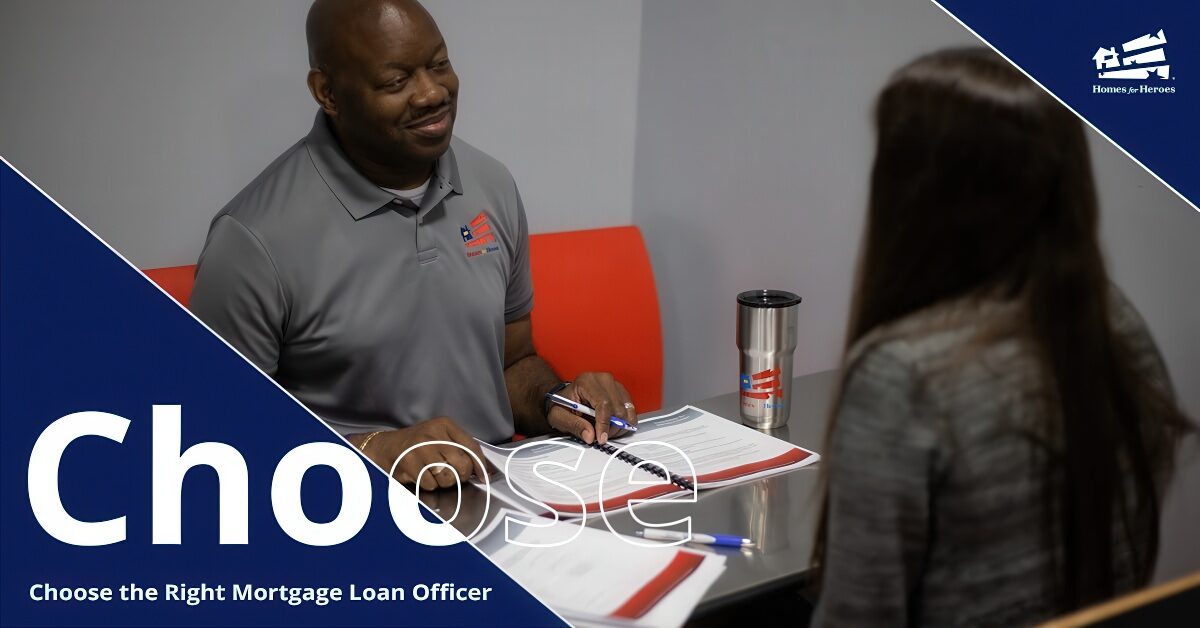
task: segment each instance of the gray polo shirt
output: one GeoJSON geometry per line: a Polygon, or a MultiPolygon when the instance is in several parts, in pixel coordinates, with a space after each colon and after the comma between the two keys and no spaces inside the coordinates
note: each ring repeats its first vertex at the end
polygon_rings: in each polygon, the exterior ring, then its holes
{"type": "Polygon", "coordinates": [[[308,136],[287,150],[216,215],[200,258],[190,308],[199,318],[342,434],[411,425],[441,415],[449,416],[478,438],[497,442],[513,435],[513,420],[503,372],[504,326],[532,310],[527,221],[515,182],[503,164],[456,138],[439,161],[420,208],[405,204],[358,173],[342,152],[320,112],[308,136]]]}

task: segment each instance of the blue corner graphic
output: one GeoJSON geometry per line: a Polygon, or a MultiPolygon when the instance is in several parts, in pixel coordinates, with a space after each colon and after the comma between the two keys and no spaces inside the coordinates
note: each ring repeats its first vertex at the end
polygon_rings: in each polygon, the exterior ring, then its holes
{"type": "Polygon", "coordinates": [[[1151,0],[1134,4],[1112,0],[1094,0],[1086,3],[1015,0],[1004,2],[981,2],[966,0],[938,0],[940,6],[1027,73],[1199,210],[1200,206],[1200,161],[1195,148],[1200,139],[1200,7],[1196,2],[1151,0]]]}
{"type": "MultiPolygon", "coordinates": [[[[282,530],[272,509],[271,482],[277,463],[290,449],[309,442],[343,442],[4,163],[0,165],[0,422],[2,549],[0,576],[0,624],[9,625],[562,625],[562,621],[467,543],[434,549],[411,541],[396,528],[388,510],[386,477],[372,468],[372,510],[359,534],[342,544],[319,548],[297,542],[282,530]],[[187,474],[182,491],[182,543],[175,545],[151,543],[151,412],[154,405],[179,405],[182,413],[182,449],[206,440],[229,444],[245,459],[248,477],[248,544],[220,545],[217,474],[209,467],[198,467],[187,474]],[[35,441],[58,418],[83,411],[107,412],[130,420],[122,442],[89,435],[69,443],[62,455],[57,484],[64,509],[74,519],[93,522],[125,517],[126,541],[95,547],[71,546],[49,535],[35,517],[29,497],[29,460],[35,441]],[[161,599],[166,586],[226,586],[251,585],[258,587],[403,587],[441,583],[492,589],[486,602],[421,601],[328,603],[267,601],[186,602],[161,599]],[[158,601],[35,601],[37,586],[58,588],[155,587],[161,592],[158,601]]],[[[332,467],[314,466],[304,477],[301,492],[304,513],[315,523],[333,520],[341,508],[341,485],[332,467]]]]}

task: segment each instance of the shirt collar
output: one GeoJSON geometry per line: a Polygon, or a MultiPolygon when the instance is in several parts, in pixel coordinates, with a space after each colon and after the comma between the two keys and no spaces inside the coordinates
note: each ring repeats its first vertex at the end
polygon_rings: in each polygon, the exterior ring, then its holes
{"type": "MultiPolygon", "coordinates": [[[[393,195],[372,182],[357,170],[345,155],[334,137],[325,113],[318,111],[312,128],[306,139],[307,150],[320,176],[341,204],[355,220],[361,219],[392,203],[396,199],[393,195]]],[[[451,147],[438,160],[430,187],[431,191],[440,185],[449,186],[454,193],[462,194],[462,187],[456,160],[451,147]]]]}

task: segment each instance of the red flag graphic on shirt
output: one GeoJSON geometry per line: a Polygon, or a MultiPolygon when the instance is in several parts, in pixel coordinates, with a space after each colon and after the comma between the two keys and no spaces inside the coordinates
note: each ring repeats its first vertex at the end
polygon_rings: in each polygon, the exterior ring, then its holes
{"type": "Polygon", "coordinates": [[[469,248],[480,246],[495,241],[495,237],[491,230],[487,215],[482,211],[467,225],[463,225],[460,230],[465,246],[469,248]]]}

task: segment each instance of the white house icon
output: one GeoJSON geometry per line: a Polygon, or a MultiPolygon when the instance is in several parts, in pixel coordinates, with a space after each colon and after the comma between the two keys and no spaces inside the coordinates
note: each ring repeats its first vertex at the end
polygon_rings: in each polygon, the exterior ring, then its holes
{"type": "Polygon", "coordinates": [[[1110,48],[1099,48],[1092,59],[1096,62],[1096,69],[1099,70],[1110,68],[1119,67],[1120,63],[1115,47],[1110,48]]]}
{"type": "Polygon", "coordinates": [[[1119,55],[1117,46],[1099,48],[1093,56],[1099,79],[1138,80],[1147,80],[1153,77],[1163,80],[1170,79],[1170,67],[1167,63],[1165,48],[1167,41],[1164,31],[1160,29],[1157,33],[1144,35],[1121,44],[1119,55]]]}

